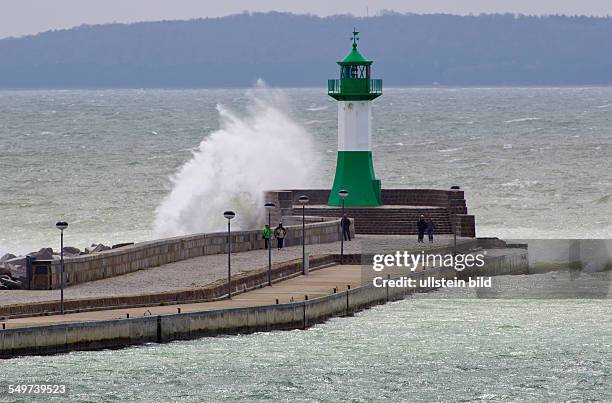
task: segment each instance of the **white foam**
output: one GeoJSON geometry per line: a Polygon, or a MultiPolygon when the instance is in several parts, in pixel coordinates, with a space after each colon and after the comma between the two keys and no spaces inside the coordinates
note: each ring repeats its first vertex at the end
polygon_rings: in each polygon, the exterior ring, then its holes
{"type": "Polygon", "coordinates": [[[515,123],[522,122],[535,121],[540,120],[540,118],[532,117],[529,117],[525,118],[520,118],[508,120],[503,123],[515,123]]]}
{"type": "Polygon", "coordinates": [[[461,150],[463,148],[459,147],[457,148],[453,148],[438,150],[438,152],[443,153],[450,153],[461,150]]]}
{"type": "Polygon", "coordinates": [[[307,111],[320,111],[328,109],[328,106],[321,106],[319,107],[311,107],[307,108],[307,111]]]}
{"type": "Polygon", "coordinates": [[[275,105],[287,104],[287,100],[278,92],[272,94],[270,90],[260,89],[248,93],[250,105],[245,115],[238,115],[218,104],[222,127],[205,138],[190,160],[181,167],[171,180],[175,186],[157,209],[153,232],[155,237],[166,237],[193,233],[222,231],[226,229],[227,223],[223,216],[224,210],[234,210],[237,218],[232,221],[233,228],[257,228],[264,219],[263,194],[264,190],[301,187],[309,185],[315,169],[318,165],[310,134],[291,119],[275,105]]]}

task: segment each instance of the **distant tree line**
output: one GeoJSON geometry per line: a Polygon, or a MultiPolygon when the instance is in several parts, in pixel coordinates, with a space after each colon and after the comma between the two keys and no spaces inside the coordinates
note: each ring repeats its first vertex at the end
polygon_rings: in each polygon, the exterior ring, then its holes
{"type": "Polygon", "coordinates": [[[567,85],[612,84],[612,18],[576,16],[529,16],[506,14],[463,16],[440,14],[423,15],[388,13],[368,18],[341,15],[323,18],[315,16],[272,12],[234,15],[221,18],[82,26],[66,30],[51,31],[31,36],[0,40],[0,87],[59,87],[224,87],[251,86],[259,77],[276,86],[325,86],[326,79],[338,76],[336,62],[348,52],[353,26],[361,32],[360,48],[365,56],[374,60],[374,76],[384,79],[386,85],[567,85]]]}

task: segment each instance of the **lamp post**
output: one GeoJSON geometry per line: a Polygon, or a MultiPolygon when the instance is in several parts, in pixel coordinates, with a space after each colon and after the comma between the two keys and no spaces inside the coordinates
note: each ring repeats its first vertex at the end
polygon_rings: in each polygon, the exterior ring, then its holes
{"type": "Polygon", "coordinates": [[[341,230],[341,264],[343,264],[344,248],[343,249],[344,241],[344,234],[343,221],[345,213],[345,199],[349,194],[348,190],[343,189],[338,192],[338,194],[341,198],[342,202],[342,209],[341,230]]]}
{"type": "Polygon", "coordinates": [[[302,263],[302,274],[306,274],[305,269],[306,260],[305,247],[305,205],[308,204],[309,200],[308,196],[304,195],[303,195],[298,198],[299,203],[302,204],[302,250],[303,254],[302,263]]]}
{"type": "Polygon", "coordinates": [[[231,289],[231,226],[230,221],[235,217],[235,213],[232,211],[225,211],[223,214],[228,221],[228,299],[231,299],[232,290],[231,289]]]}
{"type": "MultiPolygon", "coordinates": [[[[272,285],[271,280],[271,273],[272,263],[271,250],[272,250],[271,246],[272,234],[270,234],[270,238],[268,241],[268,285],[270,286],[272,285]]],[[[272,202],[266,202],[264,206],[268,212],[268,226],[271,231],[271,211],[275,208],[275,204],[272,202]]]]}
{"type": "Polygon", "coordinates": [[[64,315],[64,269],[63,246],[63,234],[64,230],[68,228],[68,223],[64,221],[60,221],[56,223],[56,228],[60,230],[60,289],[60,300],[61,298],[60,304],[61,314],[64,315]]]}

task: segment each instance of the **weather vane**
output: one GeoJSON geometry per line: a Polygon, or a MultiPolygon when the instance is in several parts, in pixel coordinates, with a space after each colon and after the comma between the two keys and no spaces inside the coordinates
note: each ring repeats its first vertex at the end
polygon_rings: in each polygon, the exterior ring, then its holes
{"type": "Polygon", "coordinates": [[[359,32],[355,30],[357,29],[355,27],[353,31],[353,37],[352,35],[351,39],[353,42],[353,49],[356,49],[357,47],[357,42],[359,39],[358,34],[359,36],[359,32]]]}

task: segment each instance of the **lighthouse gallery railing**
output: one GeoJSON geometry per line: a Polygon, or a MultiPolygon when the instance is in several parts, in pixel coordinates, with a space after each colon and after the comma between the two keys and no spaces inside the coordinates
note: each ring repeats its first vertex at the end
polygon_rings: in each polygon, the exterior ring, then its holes
{"type": "MultiPolygon", "coordinates": [[[[355,92],[356,86],[351,85],[349,90],[347,92],[347,88],[343,89],[342,83],[345,81],[349,81],[353,84],[353,82],[358,80],[351,80],[329,79],[328,82],[328,95],[341,94],[344,92],[346,94],[350,94],[355,92]]],[[[368,87],[364,88],[367,93],[372,94],[382,94],[382,79],[372,79],[368,80],[363,80],[368,87]]]]}

